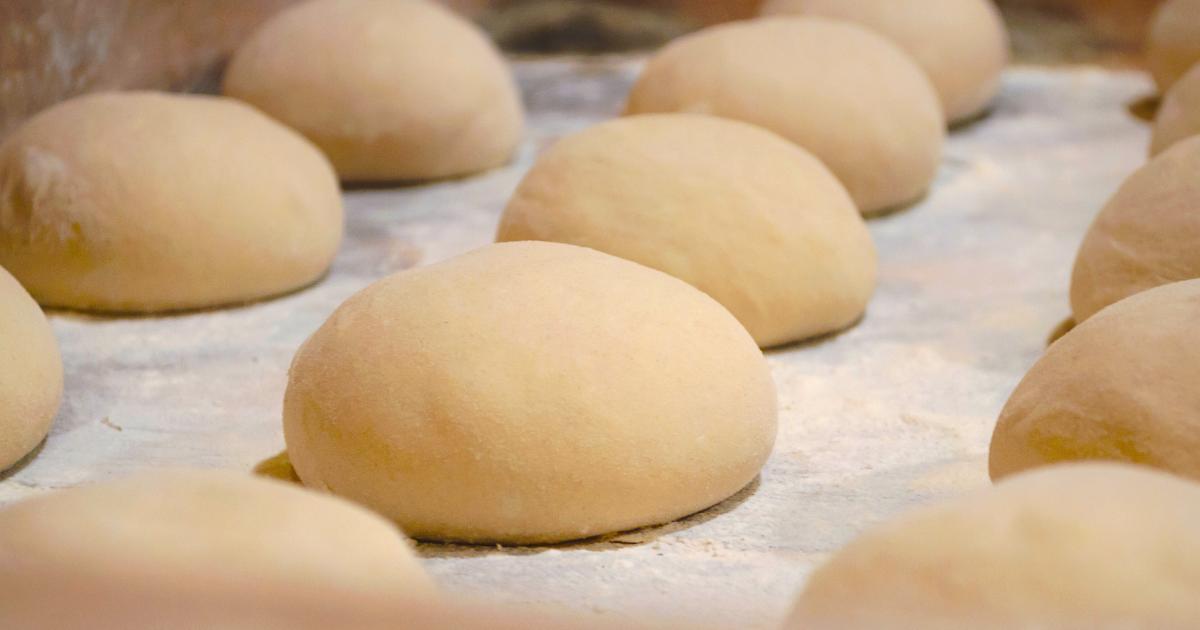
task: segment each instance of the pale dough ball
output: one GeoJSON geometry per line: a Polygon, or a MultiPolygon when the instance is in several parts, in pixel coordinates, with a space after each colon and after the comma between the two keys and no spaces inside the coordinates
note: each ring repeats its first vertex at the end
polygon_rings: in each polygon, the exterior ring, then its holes
{"type": "Polygon", "coordinates": [[[401,532],[382,518],[348,502],[285,483],[232,472],[175,470],[146,473],[126,479],[58,491],[28,499],[0,510],[0,554],[11,569],[32,574],[63,569],[82,580],[102,578],[118,583],[122,581],[170,584],[188,588],[257,589],[268,591],[299,590],[333,595],[406,596],[433,596],[434,589],[401,532]]]}
{"type": "Polygon", "coordinates": [[[1003,19],[991,0],[915,0],[906,2],[901,0],[768,0],[763,9],[763,15],[803,14],[844,20],[864,26],[888,38],[910,55],[925,71],[939,94],[943,110],[951,123],[967,120],[981,114],[999,91],[1001,74],[1008,62],[1009,42],[1003,19]]]}
{"type": "Polygon", "coordinates": [[[507,206],[498,231],[498,241],[542,240],[563,242],[592,248],[664,271],[694,285],[724,305],[764,348],[845,328],[861,316],[874,289],[877,263],[873,241],[846,190],[816,158],[768,131],[737,121],[685,114],[631,116],[604,123],[562,140],[538,159],[507,206]]]}
{"type": "Polygon", "coordinates": [[[1170,148],[1183,139],[1200,135],[1200,62],[1193,69],[1183,76],[1164,96],[1155,121],[1150,152],[1153,157],[1170,148]]]}
{"type": "Polygon", "coordinates": [[[675,40],[651,59],[630,93],[626,113],[691,112],[737,119],[769,129],[805,148],[830,168],[846,187],[862,213],[871,214],[919,199],[928,188],[939,166],[946,127],[936,92],[922,70],[901,50],[882,37],[851,23],[812,17],[777,17],[721,25],[675,40]]]}
{"type": "Polygon", "coordinates": [[[1167,283],[1200,277],[1200,176],[1200,138],[1192,138],[1179,143],[1134,173],[1100,212],[1087,232],[1076,258],[1070,290],[1070,297],[1075,320],[1080,323],[1106,306],[1141,291],[1167,283]]]}
{"type": "Polygon", "coordinates": [[[64,102],[32,118],[0,145],[0,261],[41,304],[85,310],[147,312],[205,307],[245,302],[294,290],[316,281],[328,268],[342,237],[342,205],[335,175],[319,151],[298,135],[241,103],[218,97],[131,92],[87,96],[64,102]]]}
{"type": "Polygon", "coordinates": [[[750,336],[724,308],[696,289],[666,274],[589,249],[556,243],[526,242],[493,245],[442,263],[393,275],[352,297],[300,348],[292,365],[284,407],[284,429],[291,460],[302,481],[360,502],[398,522],[410,535],[422,539],[508,543],[544,543],[576,539],[666,522],[703,510],[731,496],[754,479],[774,445],[777,399],[768,366],[750,336]]]}
{"type": "Polygon", "coordinates": [[[1162,93],[1166,93],[1190,68],[1200,62],[1200,0],[1167,0],[1157,11],[1153,19],[1148,42],[1147,59],[1148,67],[1162,93]]]}
{"type": "Polygon", "coordinates": [[[511,158],[522,137],[523,117],[520,96],[508,67],[491,42],[475,26],[439,6],[423,0],[312,0],[281,12],[261,27],[234,55],[224,79],[223,93],[246,101],[304,134],[328,155],[343,181],[416,180],[462,175],[502,165],[511,158]]]}
{"type": "Polygon", "coordinates": [[[50,326],[37,304],[13,277],[0,267],[0,378],[0,471],[8,469],[33,450],[47,435],[60,404],[63,388],[63,371],[58,346],[50,326]]]}

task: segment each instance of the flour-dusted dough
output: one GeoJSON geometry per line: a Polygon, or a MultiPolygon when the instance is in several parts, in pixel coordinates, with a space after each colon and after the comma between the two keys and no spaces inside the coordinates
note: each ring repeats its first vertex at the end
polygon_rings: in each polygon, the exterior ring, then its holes
{"type": "Polygon", "coordinates": [[[56,340],[50,327],[38,305],[12,276],[0,267],[0,471],[8,469],[33,450],[47,435],[60,404],[63,388],[63,370],[56,340]]]}
{"type": "Polygon", "coordinates": [[[542,155],[520,185],[501,218],[497,241],[546,240],[585,246],[647,265],[683,279],[713,297],[733,313],[761,346],[771,346],[841,329],[861,316],[876,284],[876,253],[871,237],[847,192],[827,168],[803,150],[765,130],[741,122],[690,114],[664,114],[626,117],[599,125],[564,139],[542,155]]]}
{"type": "Polygon", "coordinates": [[[1087,232],[1076,258],[1070,289],[1070,298],[1075,320],[1080,323],[1103,308],[1138,292],[1168,283],[1200,277],[1200,136],[1177,143],[1133,174],[1100,212],[1087,232]]]}
{"type": "Polygon", "coordinates": [[[1148,41],[1147,64],[1161,92],[1165,93],[1192,67],[1200,62],[1200,0],[1167,0],[1157,11],[1153,19],[1148,41]]]}
{"type": "Polygon", "coordinates": [[[260,28],[234,55],[224,80],[224,93],[249,102],[304,134],[328,154],[343,181],[416,180],[462,175],[502,165],[509,160],[522,138],[523,112],[517,87],[502,57],[483,33],[448,10],[426,0],[312,0],[281,12],[260,28]]]}
{"type": "Polygon", "coordinates": [[[1200,63],[1198,63],[1174,85],[1163,98],[1156,117],[1150,150],[1151,156],[1155,156],[1170,148],[1182,140],[1200,135],[1200,63]]]}
{"type": "Polygon", "coordinates": [[[335,175],[319,151],[303,138],[242,103],[218,97],[131,92],[85,96],[62,103],[32,118],[0,145],[0,261],[41,304],[87,310],[147,312],[206,307],[243,302],[287,292],[316,281],[328,268],[342,237],[342,205],[335,175]]]}
{"type": "Polygon", "coordinates": [[[1191,628],[1200,625],[1200,501],[1200,485],[1149,469],[1126,465],[1091,463],[1062,465],[1027,473],[965,498],[915,510],[863,533],[812,575],[785,628],[799,630],[878,628],[912,629],[1011,628],[1191,628]]]}
{"type": "Polygon", "coordinates": [[[684,282],[638,264],[581,247],[554,243],[528,242],[493,245],[439,264],[392,275],[352,297],[297,351],[284,404],[284,429],[291,461],[304,483],[358,501],[393,519],[416,538],[478,542],[541,543],[583,538],[673,520],[713,506],[753,480],[771,451],[776,431],[776,393],[766,362],[750,336],[722,306],[684,282]]]}
{"type": "Polygon", "coordinates": [[[945,122],[936,92],[919,66],[894,44],[862,27],[850,23],[814,17],[776,17],[716,26],[676,40],[652,58],[633,88],[625,112],[630,113],[692,112],[736,119],[767,128],[810,151],[841,180],[864,215],[876,213],[917,199],[926,191],[939,166],[945,134],[945,122]]]}
{"type": "Polygon", "coordinates": [[[934,84],[949,122],[953,123],[973,118],[985,110],[999,90],[1001,74],[1009,59],[1009,39],[1002,17],[991,0],[947,0],[936,2],[920,0],[769,0],[763,8],[763,15],[811,15],[846,20],[869,28],[896,43],[922,67],[934,84]]]}

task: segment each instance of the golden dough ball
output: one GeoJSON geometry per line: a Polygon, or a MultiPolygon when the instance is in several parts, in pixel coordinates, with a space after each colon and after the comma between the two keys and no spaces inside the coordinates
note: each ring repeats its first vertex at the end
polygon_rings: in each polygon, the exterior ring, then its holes
{"type": "Polygon", "coordinates": [[[1200,64],[1196,64],[1193,69],[1176,82],[1164,97],[1158,111],[1154,127],[1150,152],[1152,157],[1165,151],[1184,139],[1200,135],[1200,64]]]}
{"type": "Polygon", "coordinates": [[[60,405],[63,389],[63,369],[57,343],[50,326],[38,305],[12,276],[0,267],[0,346],[3,350],[3,358],[0,362],[0,471],[10,468],[33,450],[47,435],[60,405]]]}
{"type": "Polygon", "coordinates": [[[1147,65],[1157,84],[1161,93],[1165,93],[1192,67],[1200,62],[1200,0],[1168,0],[1159,7],[1154,15],[1148,40],[1147,65]]]}

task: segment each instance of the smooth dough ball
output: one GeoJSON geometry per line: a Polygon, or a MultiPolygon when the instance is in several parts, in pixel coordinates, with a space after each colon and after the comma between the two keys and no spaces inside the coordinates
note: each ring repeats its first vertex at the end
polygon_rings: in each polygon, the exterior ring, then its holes
{"type": "Polygon", "coordinates": [[[304,134],[328,155],[343,181],[416,180],[464,175],[502,165],[510,159],[522,138],[523,116],[519,93],[506,63],[484,33],[446,9],[424,0],[313,0],[281,12],[260,28],[234,55],[224,79],[223,93],[246,101],[304,134]]]}
{"type": "Polygon", "coordinates": [[[925,629],[998,628],[1180,628],[1200,626],[1200,514],[1200,485],[1149,469],[1109,463],[1065,464],[1020,475],[991,489],[953,501],[920,508],[873,528],[854,540],[812,575],[785,628],[791,629],[916,628],[925,629]]]}
{"type": "Polygon", "coordinates": [[[63,370],[56,340],[49,324],[37,304],[13,277],[0,267],[0,375],[0,471],[10,468],[35,448],[47,435],[60,404],[63,388],[63,370]]]}
{"type": "Polygon", "coordinates": [[[1100,212],[1087,232],[1076,258],[1070,290],[1070,298],[1075,320],[1080,323],[1103,308],[1141,291],[1173,282],[1200,277],[1200,137],[1182,141],[1134,173],[1100,212]]]}
{"type": "Polygon", "coordinates": [[[436,265],[392,275],[352,297],[300,348],[293,363],[284,405],[284,429],[291,461],[304,483],[356,500],[393,519],[416,538],[484,543],[545,543],[582,538],[666,522],[706,509],[737,492],[755,477],[772,449],[776,427],[776,393],[766,362],[750,336],[722,306],[682,281],[635,263],[584,248],[556,243],[526,242],[493,245],[436,265]]]}
{"type": "Polygon", "coordinates": [[[1163,286],[1136,295],[1104,309],[1055,342],[1022,380],[1003,409],[993,435],[990,452],[990,472],[994,479],[1049,462],[1084,459],[1122,460],[1157,467],[1183,475],[1200,478],[1200,349],[1200,279],[1163,286]]]}
{"type": "Polygon", "coordinates": [[[6,569],[33,574],[64,568],[82,581],[100,577],[119,584],[122,580],[183,586],[284,591],[294,589],[338,595],[409,596],[433,597],[434,589],[403,536],[391,523],[353,504],[290,484],[233,472],[172,470],[147,473],[121,480],[58,491],[21,501],[0,511],[0,557],[6,558],[6,569]]]}
{"type": "Polygon", "coordinates": [[[676,40],[651,59],[633,88],[626,109],[627,113],[691,112],[737,119],[769,129],[805,148],[827,165],[846,187],[862,213],[871,214],[919,199],[927,190],[939,166],[946,127],[936,92],[920,68],[894,44],[862,27],[850,23],[813,17],[778,17],[719,25],[676,40]]]}
{"type": "Polygon", "coordinates": [[[0,262],[44,305],[98,311],[155,312],[241,303],[291,291],[316,281],[330,265],[342,237],[342,206],[337,181],[326,159],[300,136],[241,103],[225,98],[130,92],[87,96],[64,102],[32,118],[0,145],[0,262]]]}
{"type": "Polygon", "coordinates": [[[1168,0],[1157,11],[1153,19],[1148,41],[1147,64],[1161,92],[1165,93],[1191,68],[1200,62],[1200,0],[1168,0]]]}
{"type": "Polygon", "coordinates": [[[1170,148],[1182,140],[1200,135],[1200,62],[1166,93],[1157,114],[1154,127],[1150,152],[1155,156],[1170,148]]]}
{"type": "Polygon", "coordinates": [[[685,114],[632,116],[610,121],[564,139],[540,157],[516,191],[501,220],[497,241],[546,240],[591,247],[669,273],[704,291],[732,312],[761,346],[772,346],[845,328],[862,315],[875,286],[877,261],[872,239],[847,192],[825,166],[803,150],[765,130],[737,121],[685,114]]]}

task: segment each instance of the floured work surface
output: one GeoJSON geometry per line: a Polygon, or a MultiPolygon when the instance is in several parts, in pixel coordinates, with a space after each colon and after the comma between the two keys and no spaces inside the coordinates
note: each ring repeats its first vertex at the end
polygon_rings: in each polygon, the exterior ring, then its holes
{"type": "MultiPolygon", "coordinates": [[[[909,209],[869,222],[880,253],[880,286],[863,322],[843,334],[767,353],[781,394],[780,430],[776,450],[759,481],[730,501],[684,521],[587,544],[515,549],[420,545],[426,565],[447,591],[509,602],[568,606],[602,615],[697,620],[722,627],[770,627],[780,620],[809,571],[861,529],[908,507],[987,485],[986,450],[992,426],[1007,395],[1043,349],[1048,335],[1068,313],[1067,289],[1073,255],[1092,217],[1125,177],[1144,161],[1149,129],[1127,109],[1152,90],[1143,75],[1086,69],[1015,69],[1009,72],[993,115],[951,134],[941,172],[930,197],[909,209]]],[[[51,436],[39,453],[0,482],[0,504],[39,492],[164,466],[216,467],[248,470],[283,447],[280,413],[288,365],[296,348],[344,299],[379,277],[412,266],[437,261],[490,242],[501,208],[538,151],[557,137],[616,114],[639,66],[631,60],[521,61],[516,66],[530,110],[530,135],[515,165],[477,177],[425,186],[347,192],[348,236],[330,275],[316,286],[288,297],[236,309],[157,318],[99,318],[63,313],[51,315],[66,364],[66,398],[51,436]]]]}

